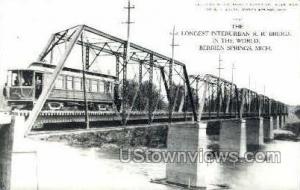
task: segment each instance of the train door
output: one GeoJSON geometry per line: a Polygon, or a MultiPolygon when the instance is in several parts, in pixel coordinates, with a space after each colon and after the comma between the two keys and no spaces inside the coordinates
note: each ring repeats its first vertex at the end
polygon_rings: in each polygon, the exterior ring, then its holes
{"type": "Polygon", "coordinates": [[[35,73],[35,97],[36,99],[39,98],[40,94],[41,96],[43,85],[43,74],[41,73],[35,73]]]}

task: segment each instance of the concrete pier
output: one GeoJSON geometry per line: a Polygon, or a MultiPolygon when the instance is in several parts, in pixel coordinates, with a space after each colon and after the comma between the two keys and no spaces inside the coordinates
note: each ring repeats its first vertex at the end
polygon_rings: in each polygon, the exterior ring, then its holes
{"type": "MultiPolygon", "coordinates": [[[[171,124],[169,127],[168,135],[167,150],[170,152],[178,151],[188,153],[186,152],[191,152],[194,156],[194,153],[202,149],[204,153],[207,145],[206,132],[206,123],[191,123],[189,124],[171,124]]],[[[184,162],[179,162],[178,160],[172,163],[167,163],[166,168],[166,179],[168,183],[193,187],[206,187],[206,171],[207,163],[199,162],[198,157],[195,161],[188,159],[184,162]]]]}
{"type": "Polygon", "coordinates": [[[272,140],[274,139],[273,126],[273,117],[266,117],[266,119],[265,117],[263,121],[264,131],[264,140],[268,140],[266,141],[272,140]]]}
{"type": "Polygon", "coordinates": [[[208,121],[207,123],[207,127],[206,134],[209,135],[218,135],[220,134],[221,122],[222,121],[208,121]]]}
{"type": "Polygon", "coordinates": [[[238,152],[239,156],[239,157],[243,157],[247,150],[246,135],[246,121],[242,119],[235,119],[231,120],[226,120],[222,121],[221,125],[220,134],[220,144],[220,151],[233,152],[238,152]]]}
{"type": "Polygon", "coordinates": [[[264,143],[264,139],[263,122],[263,118],[261,117],[257,117],[259,118],[252,118],[246,119],[246,123],[247,141],[247,145],[248,147],[252,147],[257,148],[263,145],[264,143]]]}
{"type": "Polygon", "coordinates": [[[273,118],[273,129],[280,129],[280,116],[276,116],[274,117],[273,118]]]}
{"type": "Polygon", "coordinates": [[[1,115],[0,126],[0,189],[3,190],[10,190],[11,182],[11,175],[12,159],[13,139],[13,130],[14,120],[15,119],[11,120],[11,116],[5,116],[1,115]]]}
{"type": "Polygon", "coordinates": [[[280,115],[279,118],[279,124],[280,128],[283,128],[285,125],[285,116],[284,115],[280,115]]]}

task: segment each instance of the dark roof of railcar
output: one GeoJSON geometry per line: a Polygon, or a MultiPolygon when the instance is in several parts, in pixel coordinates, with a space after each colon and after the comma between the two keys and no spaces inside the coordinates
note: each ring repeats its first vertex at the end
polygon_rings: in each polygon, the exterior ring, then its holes
{"type": "MultiPolygon", "coordinates": [[[[115,76],[99,73],[88,71],[86,71],[86,74],[107,78],[116,79],[116,77],[115,76]]],[[[54,65],[38,62],[34,62],[29,66],[39,66],[47,68],[55,69],[56,66],[54,65]]],[[[63,71],[68,71],[78,73],[82,73],[82,70],[66,67],[65,68],[64,66],[63,71]]]]}

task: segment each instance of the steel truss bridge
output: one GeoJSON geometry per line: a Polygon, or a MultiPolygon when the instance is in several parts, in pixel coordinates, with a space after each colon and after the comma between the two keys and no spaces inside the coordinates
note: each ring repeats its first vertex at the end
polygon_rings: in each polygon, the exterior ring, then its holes
{"type": "Polygon", "coordinates": [[[56,68],[53,73],[49,85],[45,86],[39,98],[31,111],[18,111],[13,113],[26,115],[26,124],[28,127],[27,133],[36,125],[48,123],[63,123],[109,121],[116,121],[120,124],[125,125],[131,122],[140,120],[147,124],[154,122],[185,120],[192,120],[196,121],[203,120],[236,118],[253,117],[264,117],[288,114],[287,105],[245,88],[240,89],[233,83],[224,79],[209,74],[205,75],[189,75],[186,65],[183,63],[161,54],[133,43],[128,46],[127,41],[103,32],[85,25],[80,25],[58,32],[52,35],[47,44],[38,58],[37,62],[44,62],[56,65],[56,68]],[[97,65],[102,65],[98,62],[100,57],[109,57],[111,61],[111,65],[115,70],[115,96],[114,111],[109,112],[82,111],[41,111],[54,85],[55,81],[68,59],[71,53],[75,52],[76,47],[80,55],[77,59],[81,64],[81,68],[83,72],[91,70],[97,65]],[[141,89],[144,82],[148,82],[147,91],[146,103],[141,101],[141,89]],[[133,88],[129,88],[128,81],[136,81],[137,85],[133,88]],[[64,51],[57,55],[57,49],[63,47],[64,51]],[[167,105],[161,105],[164,99],[167,105]]]}

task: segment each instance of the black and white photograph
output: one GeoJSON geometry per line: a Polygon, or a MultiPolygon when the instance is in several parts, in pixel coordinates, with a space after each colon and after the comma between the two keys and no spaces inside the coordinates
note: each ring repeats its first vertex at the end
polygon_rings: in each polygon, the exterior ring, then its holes
{"type": "Polygon", "coordinates": [[[0,190],[226,190],[300,190],[300,0],[294,0],[147,0],[0,0],[0,190]]]}

